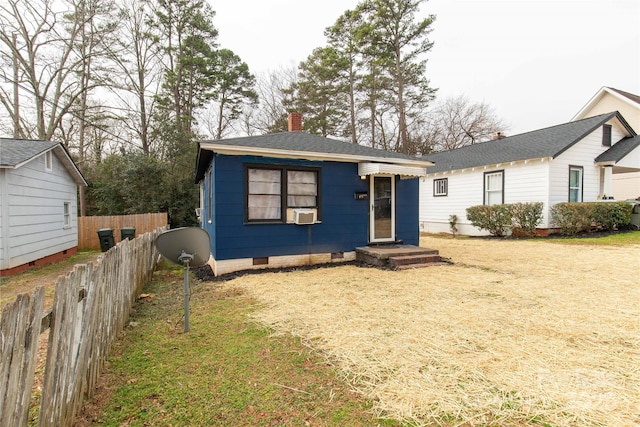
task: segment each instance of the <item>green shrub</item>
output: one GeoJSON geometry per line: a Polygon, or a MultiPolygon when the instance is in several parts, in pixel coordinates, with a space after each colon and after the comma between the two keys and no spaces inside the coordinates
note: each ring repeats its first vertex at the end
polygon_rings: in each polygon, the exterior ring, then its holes
{"type": "Polygon", "coordinates": [[[603,231],[614,230],[629,224],[631,220],[631,215],[632,205],[625,202],[569,202],[555,204],[551,209],[551,219],[554,226],[560,228],[561,233],[565,235],[573,235],[579,232],[586,231],[595,231],[599,230],[603,231]]]}
{"type": "Polygon", "coordinates": [[[467,218],[475,226],[481,229],[485,229],[495,236],[504,236],[509,229],[515,237],[535,236],[536,232],[536,228],[543,217],[543,209],[544,205],[541,201],[531,203],[523,203],[492,205],[484,205],[474,206],[467,208],[467,218]]]}
{"type": "Polygon", "coordinates": [[[456,234],[458,230],[457,225],[458,219],[457,215],[453,214],[452,213],[449,217],[449,221],[450,229],[454,237],[455,237],[456,234]]]}
{"type": "Polygon", "coordinates": [[[512,219],[512,226],[511,230],[513,235],[519,237],[528,237],[535,236],[537,226],[541,221],[543,217],[543,207],[545,205],[541,202],[535,202],[531,203],[517,203],[509,205],[512,219]]]}
{"type": "Polygon", "coordinates": [[[509,229],[512,223],[511,215],[509,205],[503,204],[499,205],[483,205],[473,206],[466,209],[468,220],[476,227],[487,230],[492,236],[504,236],[505,232],[509,229]]]}

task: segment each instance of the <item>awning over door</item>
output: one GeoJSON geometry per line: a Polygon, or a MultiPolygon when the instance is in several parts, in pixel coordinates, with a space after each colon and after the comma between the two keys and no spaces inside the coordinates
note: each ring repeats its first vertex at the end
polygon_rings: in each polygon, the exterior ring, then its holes
{"type": "Polygon", "coordinates": [[[422,177],[426,177],[426,168],[422,167],[397,165],[396,164],[376,163],[367,162],[358,164],[358,172],[359,176],[364,177],[368,175],[388,174],[391,175],[400,175],[400,179],[409,179],[422,177]]]}

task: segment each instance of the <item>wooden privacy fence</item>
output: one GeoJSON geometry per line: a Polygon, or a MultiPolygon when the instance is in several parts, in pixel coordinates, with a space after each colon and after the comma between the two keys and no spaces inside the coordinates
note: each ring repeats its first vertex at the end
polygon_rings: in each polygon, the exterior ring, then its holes
{"type": "Polygon", "coordinates": [[[158,229],[131,240],[125,240],[100,256],[95,264],[76,265],[72,273],[59,279],[56,285],[53,307],[49,311],[44,310],[44,288],[37,287],[32,295],[19,295],[14,302],[4,307],[0,319],[0,426],[27,426],[36,364],[38,357],[38,342],[40,334],[48,329],[49,335],[38,420],[38,426],[71,426],[84,398],[92,395],[99,374],[109,352],[110,346],[126,323],[131,309],[144,284],[150,280],[159,259],[154,240],[162,230],[158,229]]]}
{"type": "Polygon", "coordinates": [[[116,243],[120,241],[120,230],[124,227],[134,227],[137,236],[155,230],[168,224],[168,219],[166,211],[161,213],[155,213],[109,216],[94,216],[78,217],[78,249],[100,249],[100,242],[97,234],[97,230],[105,228],[109,228],[113,229],[114,239],[116,243]]]}

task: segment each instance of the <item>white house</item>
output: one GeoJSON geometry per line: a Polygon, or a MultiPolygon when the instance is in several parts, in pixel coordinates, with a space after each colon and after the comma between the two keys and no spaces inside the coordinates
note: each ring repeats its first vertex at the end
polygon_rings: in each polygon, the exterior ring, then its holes
{"type": "MultiPolygon", "coordinates": [[[[636,95],[617,89],[609,87],[602,87],[589,101],[571,120],[578,120],[612,111],[619,111],[636,133],[640,132],[640,96],[636,95]]],[[[635,199],[640,197],[640,172],[628,171],[618,166],[614,166],[613,185],[612,195],[618,200],[635,199]]]]}
{"type": "Polygon", "coordinates": [[[550,222],[550,207],[559,202],[576,201],[596,201],[612,194],[612,178],[617,169],[640,171],[640,138],[619,112],[612,112],[539,130],[494,140],[425,156],[436,165],[428,168],[426,177],[420,182],[420,231],[436,233],[450,231],[449,216],[453,214],[457,215],[459,233],[479,236],[486,233],[471,225],[466,217],[466,208],[476,205],[524,202],[544,202],[544,219],[538,228],[545,229],[553,228],[550,222]]]}
{"type": "Polygon", "coordinates": [[[0,138],[0,276],[13,274],[33,266],[53,262],[76,253],[78,242],[77,201],[77,190],[80,185],[86,186],[87,183],[64,147],[59,143],[47,141],[0,138]]]}

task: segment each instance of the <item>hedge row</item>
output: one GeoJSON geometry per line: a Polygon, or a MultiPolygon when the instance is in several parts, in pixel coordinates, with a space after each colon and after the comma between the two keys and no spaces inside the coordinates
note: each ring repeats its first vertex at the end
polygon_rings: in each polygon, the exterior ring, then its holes
{"type": "Polygon", "coordinates": [[[519,237],[532,236],[536,235],[536,228],[542,219],[543,202],[534,202],[532,203],[522,203],[491,205],[483,205],[473,206],[466,209],[467,215],[467,219],[476,227],[487,230],[491,234],[495,236],[504,236],[510,230],[512,235],[519,237]]]}
{"type": "Polygon", "coordinates": [[[613,230],[629,225],[631,221],[632,205],[626,202],[573,202],[571,203],[558,203],[551,208],[551,218],[554,226],[560,228],[562,234],[567,235],[573,235],[579,232],[602,230],[602,231],[613,230]]]}

